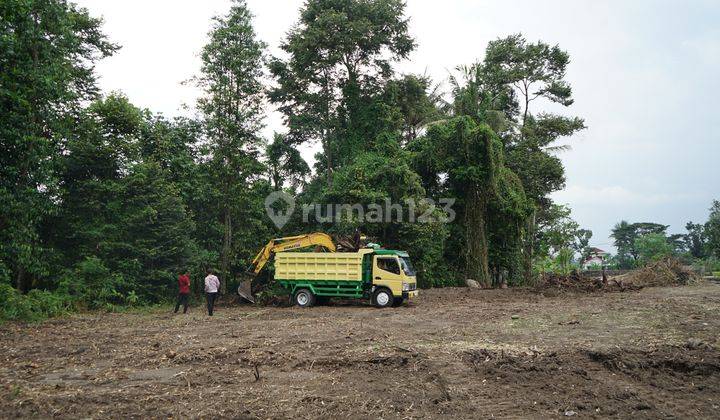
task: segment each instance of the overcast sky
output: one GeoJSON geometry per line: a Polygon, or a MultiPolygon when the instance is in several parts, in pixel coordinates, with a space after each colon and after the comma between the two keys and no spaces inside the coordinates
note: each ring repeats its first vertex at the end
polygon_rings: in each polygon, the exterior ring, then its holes
{"type": "MultiPolygon", "coordinates": [[[[679,1],[549,1],[409,0],[407,7],[411,32],[419,45],[408,61],[397,66],[399,72],[427,73],[440,83],[457,64],[468,64],[482,58],[487,41],[521,31],[530,41],[541,40],[567,49],[572,60],[567,77],[574,90],[575,105],[560,112],[585,118],[588,129],[569,140],[572,150],[560,154],[567,169],[567,189],[553,195],[558,202],[571,205],[576,221],[595,232],[591,244],[610,250],[609,230],[618,220],[652,221],[671,225],[670,232],[681,234],[687,221],[705,221],[713,198],[720,199],[720,119],[716,104],[720,89],[720,2],[711,0],[679,1]]],[[[175,0],[78,0],[90,13],[105,18],[104,31],[123,48],[97,66],[102,89],[123,91],[134,104],[171,116],[187,114],[182,104],[192,105],[199,92],[180,83],[199,72],[199,52],[207,38],[211,17],[228,11],[228,0],[181,1],[175,0]]],[[[279,42],[296,19],[301,0],[248,0],[258,36],[270,45],[270,54],[278,54],[279,42]]],[[[266,132],[283,131],[281,118],[274,112],[268,115],[266,132]]],[[[310,149],[303,154],[309,159],[313,154],[310,149]]]]}

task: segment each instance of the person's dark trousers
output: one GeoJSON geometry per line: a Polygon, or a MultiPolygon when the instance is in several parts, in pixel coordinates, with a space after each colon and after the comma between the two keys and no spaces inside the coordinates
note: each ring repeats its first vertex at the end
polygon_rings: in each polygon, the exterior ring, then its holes
{"type": "Polygon", "coordinates": [[[216,292],[212,293],[206,293],[207,303],[208,315],[211,316],[213,315],[214,305],[218,294],[219,293],[216,292]]]}
{"type": "Polygon", "coordinates": [[[174,312],[177,313],[181,304],[183,305],[183,313],[186,313],[188,308],[188,294],[184,293],[180,293],[178,296],[175,307],[174,312]]]}

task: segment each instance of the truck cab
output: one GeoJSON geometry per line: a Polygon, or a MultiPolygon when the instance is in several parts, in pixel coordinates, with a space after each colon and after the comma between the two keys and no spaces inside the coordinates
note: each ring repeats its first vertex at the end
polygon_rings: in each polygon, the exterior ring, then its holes
{"type": "Polygon", "coordinates": [[[416,273],[407,252],[392,250],[375,250],[371,255],[372,261],[371,269],[372,299],[373,303],[377,306],[383,307],[392,305],[397,306],[403,303],[403,301],[412,299],[417,296],[417,286],[416,273]]]}

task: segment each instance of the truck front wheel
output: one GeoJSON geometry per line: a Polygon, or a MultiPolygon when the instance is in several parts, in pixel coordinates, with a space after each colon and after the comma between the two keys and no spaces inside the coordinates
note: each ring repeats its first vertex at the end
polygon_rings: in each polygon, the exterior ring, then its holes
{"type": "Polygon", "coordinates": [[[310,290],[306,289],[300,289],[295,293],[295,297],[294,299],[296,304],[301,307],[312,307],[315,302],[315,296],[310,290]]]}
{"type": "Polygon", "coordinates": [[[388,289],[382,288],[376,290],[373,296],[373,303],[379,308],[383,308],[388,307],[392,305],[394,301],[392,293],[388,289]]]}

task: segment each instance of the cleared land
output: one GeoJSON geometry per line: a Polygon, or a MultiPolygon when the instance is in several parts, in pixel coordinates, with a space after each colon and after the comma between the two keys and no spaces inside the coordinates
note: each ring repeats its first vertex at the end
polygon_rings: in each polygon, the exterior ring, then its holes
{"type": "Polygon", "coordinates": [[[718,418],[720,414],[720,344],[720,284],[702,282],[691,286],[646,288],[640,291],[579,293],[556,291],[447,289],[423,291],[421,298],[408,307],[380,310],[357,303],[344,303],[308,309],[223,305],[211,319],[195,306],[187,316],[161,312],[126,314],[86,314],[29,325],[7,324],[0,326],[0,413],[4,417],[243,417],[252,418],[339,416],[362,417],[426,417],[449,416],[473,418],[561,416],[658,418],[668,416],[718,418]]]}

